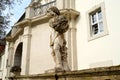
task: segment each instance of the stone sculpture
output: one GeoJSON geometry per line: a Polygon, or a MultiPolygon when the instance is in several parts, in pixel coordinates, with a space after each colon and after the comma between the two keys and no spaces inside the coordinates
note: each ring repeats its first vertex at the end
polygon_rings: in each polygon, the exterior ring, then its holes
{"type": "Polygon", "coordinates": [[[49,7],[48,14],[52,17],[49,21],[49,25],[52,29],[52,31],[50,37],[50,46],[52,50],[52,54],[55,64],[55,71],[68,71],[70,70],[68,66],[67,55],[67,51],[66,42],[64,34],[68,29],[69,27],[67,18],[63,15],[60,15],[60,10],[59,12],[58,8],[54,7],[51,7],[50,9],[49,7]]]}

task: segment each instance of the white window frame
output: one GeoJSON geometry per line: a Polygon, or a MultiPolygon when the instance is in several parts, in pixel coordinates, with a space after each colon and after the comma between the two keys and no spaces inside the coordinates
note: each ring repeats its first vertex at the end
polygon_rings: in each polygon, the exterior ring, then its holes
{"type": "Polygon", "coordinates": [[[101,3],[93,7],[89,10],[88,10],[87,14],[87,18],[88,24],[87,22],[88,26],[88,41],[89,41],[102,37],[106,35],[108,35],[107,22],[106,21],[105,10],[105,6],[104,2],[102,3],[101,3]],[[103,31],[99,33],[94,35],[92,30],[92,26],[90,25],[92,25],[91,20],[91,14],[96,13],[96,15],[99,10],[101,10],[102,16],[103,27],[103,31]]]}

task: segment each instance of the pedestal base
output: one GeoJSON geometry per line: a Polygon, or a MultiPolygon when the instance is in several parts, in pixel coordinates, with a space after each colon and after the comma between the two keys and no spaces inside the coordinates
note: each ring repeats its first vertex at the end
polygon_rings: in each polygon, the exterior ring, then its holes
{"type": "Polygon", "coordinates": [[[55,73],[59,72],[63,72],[65,71],[60,68],[53,68],[55,69],[50,69],[45,71],[45,73],[55,73]]]}

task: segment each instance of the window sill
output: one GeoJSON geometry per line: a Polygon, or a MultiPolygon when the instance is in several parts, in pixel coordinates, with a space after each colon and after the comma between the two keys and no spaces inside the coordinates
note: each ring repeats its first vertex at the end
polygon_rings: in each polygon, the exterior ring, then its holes
{"type": "Polygon", "coordinates": [[[106,33],[102,33],[97,35],[91,36],[89,36],[88,41],[91,41],[105,36],[109,35],[107,31],[106,33]]]}

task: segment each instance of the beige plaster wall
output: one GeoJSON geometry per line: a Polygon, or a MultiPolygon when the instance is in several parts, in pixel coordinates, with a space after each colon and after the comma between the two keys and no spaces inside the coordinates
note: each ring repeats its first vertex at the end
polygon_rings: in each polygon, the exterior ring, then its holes
{"type": "Polygon", "coordinates": [[[28,73],[33,74],[44,73],[44,71],[50,69],[54,68],[54,64],[51,54],[51,50],[49,46],[50,30],[51,30],[48,24],[49,23],[43,23],[45,24],[41,24],[36,26],[32,28],[31,33],[32,34],[31,41],[30,56],[30,72],[28,73]]]}
{"type": "Polygon", "coordinates": [[[76,10],[80,12],[81,14],[81,15],[77,21],[76,24],[77,22],[76,28],[77,26],[77,45],[78,61],[78,69],[82,69],[89,68],[89,66],[91,63],[95,63],[103,61],[103,62],[108,60],[112,60],[113,61],[113,65],[117,65],[120,64],[120,35],[120,26],[119,28],[120,24],[119,22],[120,16],[120,10],[118,10],[120,5],[119,6],[120,0],[76,0],[76,10]],[[105,10],[107,25],[108,31],[108,35],[104,36],[105,37],[98,38],[94,40],[88,41],[88,34],[89,34],[87,30],[87,19],[86,15],[87,11],[94,7],[100,3],[103,2],[104,2],[105,6],[105,10]]]}

